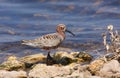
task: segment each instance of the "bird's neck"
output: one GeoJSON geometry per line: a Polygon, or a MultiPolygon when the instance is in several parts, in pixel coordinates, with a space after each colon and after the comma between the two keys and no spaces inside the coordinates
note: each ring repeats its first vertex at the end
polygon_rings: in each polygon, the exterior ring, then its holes
{"type": "Polygon", "coordinates": [[[64,40],[66,36],[65,33],[65,32],[60,31],[58,32],[63,38],[64,40]]]}

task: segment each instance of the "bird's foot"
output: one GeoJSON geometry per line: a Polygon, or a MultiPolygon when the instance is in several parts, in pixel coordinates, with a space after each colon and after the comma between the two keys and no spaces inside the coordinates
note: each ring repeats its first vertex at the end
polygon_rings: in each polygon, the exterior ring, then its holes
{"type": "Polygon", "coordinates": [[[50,52],[48,52],[47,59],[46,58],[46,63],[47,65],[51,65],[56,64],[56,62],[53,58],[53,57],[50,56],[50,52]]]}

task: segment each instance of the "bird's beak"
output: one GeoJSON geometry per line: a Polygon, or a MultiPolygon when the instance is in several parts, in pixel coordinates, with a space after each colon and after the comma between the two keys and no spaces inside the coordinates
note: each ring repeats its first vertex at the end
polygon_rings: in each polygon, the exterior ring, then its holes
{"type": "Polygon", "coordinates": [[[65,31],[73,35],[74,37],[75,35],[75,34],[68,30],[65,31]]]}

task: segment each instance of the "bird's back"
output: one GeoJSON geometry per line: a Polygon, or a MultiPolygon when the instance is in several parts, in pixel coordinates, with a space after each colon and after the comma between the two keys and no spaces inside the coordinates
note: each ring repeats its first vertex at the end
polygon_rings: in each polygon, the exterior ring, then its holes
{"type": "Polygon", "coordinates": [[[34,47],[36,47],[44,49],[49,49],[58,47],[58,45],[65,39],[58,33],[54,33],[50,34],[44,35],[40,37],[33,40],[23,40],[23,43],[22,44],[28,45],[34,47]]]}

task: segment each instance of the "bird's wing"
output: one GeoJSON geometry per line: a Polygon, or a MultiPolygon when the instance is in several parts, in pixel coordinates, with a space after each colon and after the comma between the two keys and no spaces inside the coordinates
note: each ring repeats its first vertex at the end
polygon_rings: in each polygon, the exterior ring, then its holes
{"type": "MultiPolygon", "coordinates": [[[[40,44],[42,44],[42,47],[53,47],[59,45],[61,43],[61,37],[59,36],[59,34],[56,33],[53,33],[53,34],[48,34],[36,39],[37,40],[38,39],[40,41],[40,44]]],[[[38,42],[39,43],[39,42],[38,42]]]]}
{"type": "Polygon", "coordinates": [[[23,44],[35,47],[41,47],[39,48],[46,47],[53,47],[59,45],[61,42],[61,35],[60,35],[57,33],[54,33],[50,34],[44,35],[40,37],[33,40],[25,40],[24,39],[23,44]]]}

